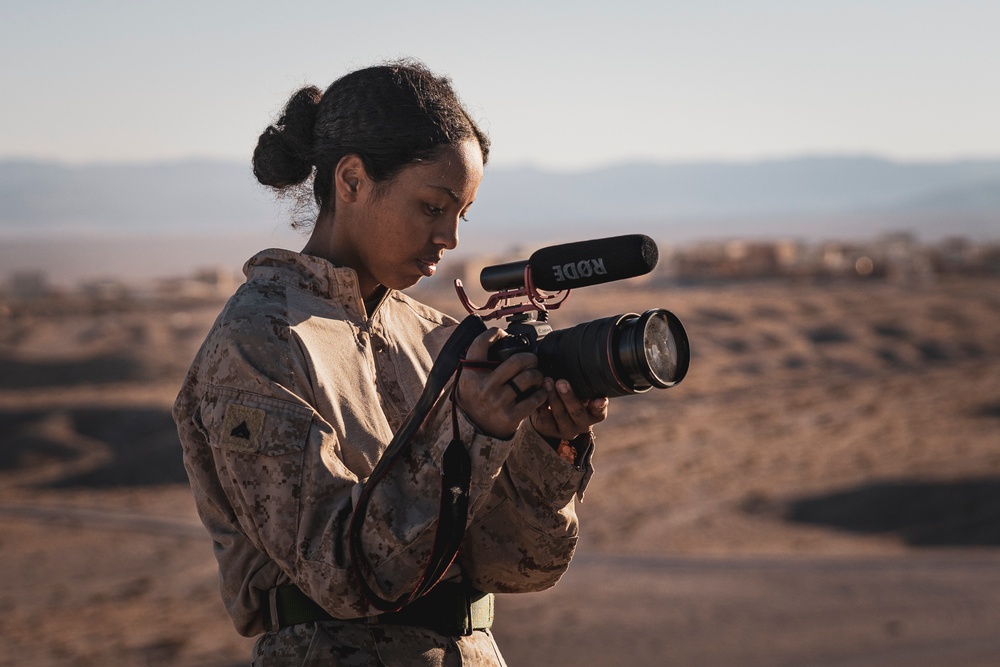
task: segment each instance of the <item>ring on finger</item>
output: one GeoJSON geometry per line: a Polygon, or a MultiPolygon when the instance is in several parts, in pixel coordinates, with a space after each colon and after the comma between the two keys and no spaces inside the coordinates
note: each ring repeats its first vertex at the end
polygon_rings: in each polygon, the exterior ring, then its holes
{"type": "Polygon", "coordinates": [[[526,391],[519,388],[512,377],[505,384],[511,388],[515,393],[515,402],[521,402],[530,396],[535,393],[535,388],[526,391]]]}

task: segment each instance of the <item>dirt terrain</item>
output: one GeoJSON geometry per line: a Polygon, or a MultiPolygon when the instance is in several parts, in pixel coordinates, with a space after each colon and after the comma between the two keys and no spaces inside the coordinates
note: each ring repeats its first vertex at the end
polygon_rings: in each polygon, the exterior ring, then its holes
{"type": "MultiPolygon", "coordinates": [[[[584,529],[578,556],[564,580],[550,592],[500,598],[495,632],[510,665],[1000,665],[1000,406],[1000,280],[966,279],[903,285],[882,281],[772,282],[680,287],[655,283],[615,284],[578,290],[552,320],[557,327],[616,313],[666,306],[684,320],[694,349],[690,376],[677,388],[614,400],[609,420],[599,427],[595,477],[579,510],[584,529]]],[[[235,634],[218,598],[215,562],[190,500],[169,409],[183,373],[222,302],[70,302],[0,307],[0,607],[0,665],[235,665],[247,663],[252,641],[235,634]]],[[[416,295],[455,315],[459,302],[449,290],[423,289],[416,295]]]]}

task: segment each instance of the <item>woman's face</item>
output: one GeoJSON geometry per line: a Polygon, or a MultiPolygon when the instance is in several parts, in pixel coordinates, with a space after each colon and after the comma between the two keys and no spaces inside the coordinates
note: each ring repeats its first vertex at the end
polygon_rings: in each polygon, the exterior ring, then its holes
{"type": "Polygon", "coordinates": [[[376,188],[372,182],[363,178],[358,190],[358,199],[351,215],[334,223],[335,262],[355,269],[358,274],[362,297],[368,298],[379,285],[394,289],[402,289],[416,284],[421,278],[433,275],[445,250],[454,249],[458,243],[458,227],[475,198],[483,173],[482,153],[477,142],[470,140],[455,146],[441,146],[434,159],[407,166],[389,181],[376,188]]]}

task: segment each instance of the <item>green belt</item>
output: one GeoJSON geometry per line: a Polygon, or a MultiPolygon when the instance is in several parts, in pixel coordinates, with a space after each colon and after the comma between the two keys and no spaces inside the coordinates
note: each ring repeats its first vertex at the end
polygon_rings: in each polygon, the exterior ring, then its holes
{"type": "Polygon", "coordinates": [[[480,592],[462,583],[441,582],[425,595],[396,612],[387,612],[369,617],[337,620],[293,584],[278,587],[264,594],[263,603],[265,626],[269,631],[301,623],[336,620],[374,624],[409,625],[424,627],[449,636],[469,636],[474,631],[491,627],[494,615],[494,595],[480,592]]]}

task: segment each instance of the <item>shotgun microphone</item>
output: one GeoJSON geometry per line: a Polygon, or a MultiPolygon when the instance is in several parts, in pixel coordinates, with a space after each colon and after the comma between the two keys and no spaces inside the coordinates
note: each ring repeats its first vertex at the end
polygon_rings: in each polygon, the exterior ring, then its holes
{"type": "Polygon", "coordinates": [[[654,241],[646,235],[634,234],[556,245],[540,249],[533,253],[529,259],[486,267],[481,271],[480,280],[483,289],[493,292],[517,288],[524,285],[524,267],[530,265],[532,281],[536,288],[548,291],[559,291],[600,284],[647,274],[655,268],[658,260],[658,250],[654,241]]]}

